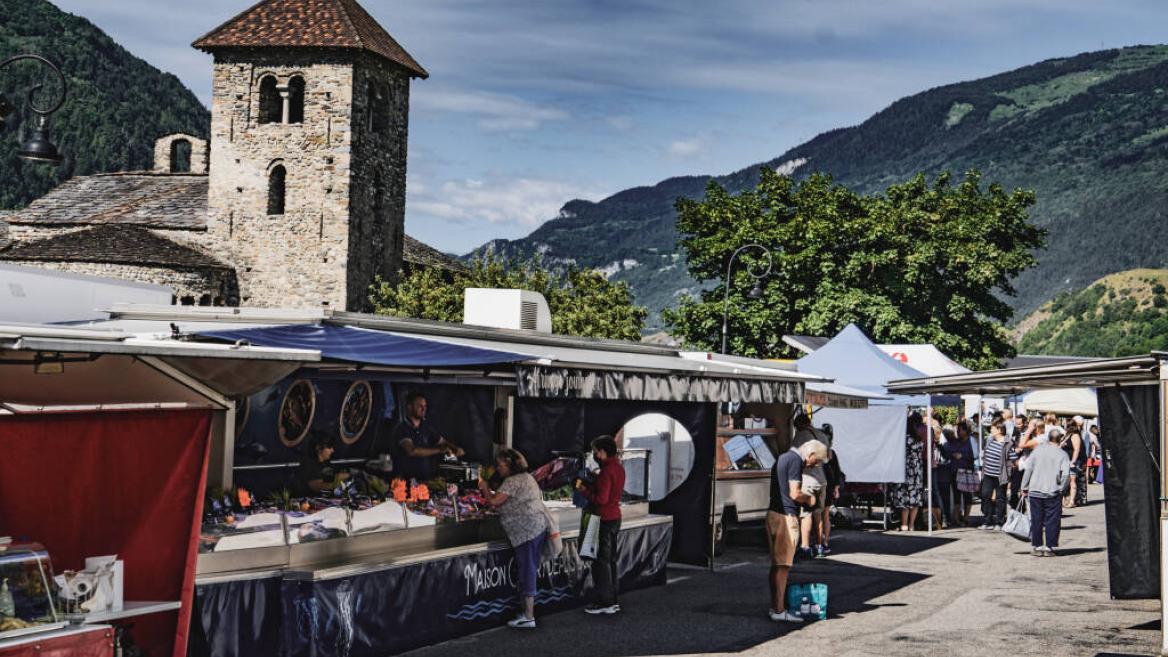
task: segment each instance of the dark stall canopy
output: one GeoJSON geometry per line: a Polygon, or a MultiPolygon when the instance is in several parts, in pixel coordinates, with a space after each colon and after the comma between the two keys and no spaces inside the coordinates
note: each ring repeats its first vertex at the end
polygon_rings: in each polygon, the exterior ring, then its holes
{"type": "Polygon", "coordinates": [[[373,330],[325,324],[297,324],[289,325],[229,330],[199,331],[196,335],[235,343],[268,347],[316,350],[326,359],[392,367],[444,368],[480,367],[538,360],[538,356],[449,343],[373,330]]]}

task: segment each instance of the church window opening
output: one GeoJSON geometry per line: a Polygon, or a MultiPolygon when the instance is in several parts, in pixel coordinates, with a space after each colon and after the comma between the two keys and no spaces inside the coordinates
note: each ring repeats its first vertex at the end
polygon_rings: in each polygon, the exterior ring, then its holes
{"type": "Polygon", "coordinates": [[[287,100],[288,106],[288,123],[297,124],[303,123],[304,116],[305,84],[303,77],[299,76],[293,76],[288,83],[288,96],[287,100]]]}
{"type": "Polygon", "coordinates": [[[387,130],[389,126],[389,92],[382,86],[371,83],[368,86],[369,122],[370,131],[375,133],[387,130]]]}
{"type": "Polygon", "coordinates": [[[170,173],[189,173],[191,170],[191,161],[192,145],[190,141],[185,139],[177,139],[170,144],[170,173]]]}
{"type": "Polygon", "coordinates": [[[279,123],[283,116],[283,102],[275,76],[268,75],[262,78],[260,86],[260,101],[258,123],[279,123]]]}
{"type": "Polygon", "coordinates": [[[277,165],[270,170],[269,177],[268,202],[267,213],[270,215],[283,215],[285,211],[286,179],[286,168],[282,165],[277,165]]]}

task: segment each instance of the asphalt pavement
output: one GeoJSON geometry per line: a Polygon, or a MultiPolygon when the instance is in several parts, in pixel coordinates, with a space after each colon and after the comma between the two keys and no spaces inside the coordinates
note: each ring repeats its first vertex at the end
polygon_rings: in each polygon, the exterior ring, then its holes
{"type": "Polygon", "coordinates": [[[1089,505],[1067,511],[1060,557],[1030,557],[1028,545],[1001,533],[969,528],[923,532],[838,531],[832,543],[836,553],[827,558],[795,563],[791,581],[827,583],[830,591],[829,620],[803,625],[772,623],[767,617],[767,554],[761,528],[743,527],[730,536],[730,547],[712,571],[670,568],[668,585],[622,595],[622,613],[594,618],[577,609],[539,617],[538,630],[514,630],[504,627],[414,651],[411,657],[548,655],[558,657],[625,657],[722,654],[869,657],[900,655],[1007,656],[1026,655],[1070,655],[1104,657],[1156,654],[1160,638],[1158,602],[1109,599],[1102,487],[1092,486],[1089,505]]]}

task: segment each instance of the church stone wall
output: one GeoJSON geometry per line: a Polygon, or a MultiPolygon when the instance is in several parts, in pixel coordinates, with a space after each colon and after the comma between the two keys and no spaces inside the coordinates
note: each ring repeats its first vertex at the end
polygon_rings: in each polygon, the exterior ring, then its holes
{"type": "Polygon", "coordinates": [[[394,77],[389,65],[351,54],[269,49],[217,52],[213,75],[209,215],[205,248],[221,260],[236,265],[242,305],[362,309],[375,273],[393,274],[400,267],[404,212],[406,116],[408,112],[408,77],[394,77]],[[272,75],[282,88],[296,75],[305,81],[303,123],[260,122],[262,79],[272,75]],[[395,100],[393,130],[378,134],[377,139],[365,139],[364,90],[365,76],[384,76],[395,100]],[[285,214],[268,215],[269,174],[277,164],[286,168],[285,214]],[[379,170],[383,172],[385,197],[377,204],[369,187],[379,170]],[[374,205],[384,213],[381,222],[370,219],[374,205]]]}
{"type": "Polygon", "coordinates": [[[183,305],[237,305],[234,273],[227,270],[170,268],[104,263],[60,262],[33,260],[29,261],[11,260],[3,264],[34,267],[70,273],[90,275],[167,286],[173,290],[175,303],[183,305]]]}

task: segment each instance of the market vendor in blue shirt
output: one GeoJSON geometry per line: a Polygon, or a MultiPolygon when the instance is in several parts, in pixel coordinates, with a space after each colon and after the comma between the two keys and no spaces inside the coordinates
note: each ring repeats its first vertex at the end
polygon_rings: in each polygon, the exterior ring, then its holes
{"type": "Polygon", "coordinates": [[[427,408],[427,399],[421,392],[410,392],[406,398],[404,417],[394,428],[391,434],[391,443],[399,452],[395,470],[396,476],[424,481],[431,479],[437,474],[437,466],[442,457],[447,454],[457,457],[464,456],[464,450],[446,439],[426,420],[427,408]]]}

